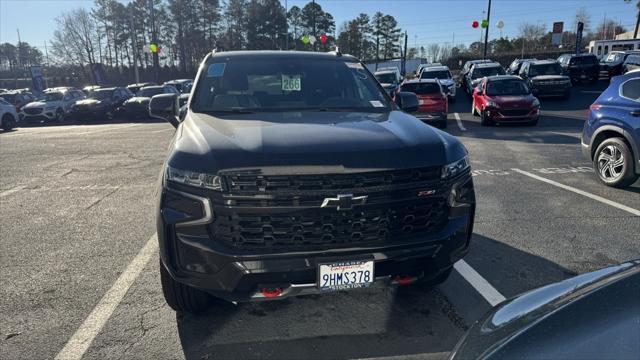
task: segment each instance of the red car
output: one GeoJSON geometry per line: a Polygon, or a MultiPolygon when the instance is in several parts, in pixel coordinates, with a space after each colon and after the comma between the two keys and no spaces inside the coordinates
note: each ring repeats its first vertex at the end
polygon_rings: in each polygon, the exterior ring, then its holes
{"type": "Polygon", "coordinates": [[[416,94],[419,100],[419,107],[417,112],[412,114],[422,121],[435,123],[439,128],[447,128],[447,119],[448,105],[447,96],[440,82],[436,79],[416,79],[405,81],[401,86],[401,92],[411,92],[416,94]]]}
{"type": "Polygon", "coordinates": [[[473,91],[472,114],[481,117],[481,124],[484,126],[500,123],[528,123],[532,125],[536,125],[538,121],[540,108],[540,103],[538,99],[532,95],[530,90],[522,79],[516,76],[502,75],[483,78],[479,85],[473,91]]]}

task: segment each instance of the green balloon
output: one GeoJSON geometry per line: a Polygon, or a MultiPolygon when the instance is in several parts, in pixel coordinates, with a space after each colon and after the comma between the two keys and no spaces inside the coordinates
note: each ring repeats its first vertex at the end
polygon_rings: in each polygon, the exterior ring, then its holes
{"type": "Polygon", "coordinates": [[[483,28],[487,28],[488,26],[488,22],[485,18],[485,20],[482,20],[481,27],[483,28]]]}
{"type": "Polygon", "coordinates": [[[310,43],[310,39],[309,35],[304,35],[301,37],[301,41],[306,45],[310,43]]]}

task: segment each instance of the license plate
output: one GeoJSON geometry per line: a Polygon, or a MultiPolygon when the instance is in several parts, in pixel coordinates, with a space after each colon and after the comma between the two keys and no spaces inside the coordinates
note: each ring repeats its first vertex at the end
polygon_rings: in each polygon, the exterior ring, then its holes
{"type": "Polygon", "coordinates": [[[424,105],[425,103],[425,101],[423,100],[419,100],[419,105],[424,105]]]}
{"type": "Polygon", "coordinates": [[[338,262],[325,264],[319,264],[319,275],[318,286],[320,291],[335,291],[343,289],[349,289],[367,287],[371,286],[374,281],[374,261],[342,261],[338,262]]]}

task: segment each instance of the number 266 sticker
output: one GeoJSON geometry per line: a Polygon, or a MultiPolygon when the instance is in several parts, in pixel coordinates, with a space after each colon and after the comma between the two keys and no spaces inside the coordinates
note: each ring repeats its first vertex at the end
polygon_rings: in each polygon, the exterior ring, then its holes
{"type": "Polygon", "coordinates": [[[300,75],[288,75],[282,74],[282,90],[285,91],[300,91],[301,89],[301,82],[300,75]]]}

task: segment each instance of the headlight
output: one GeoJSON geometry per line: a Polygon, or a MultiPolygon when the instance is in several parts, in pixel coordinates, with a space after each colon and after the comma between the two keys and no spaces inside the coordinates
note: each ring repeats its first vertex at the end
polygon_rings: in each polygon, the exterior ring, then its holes
{"type": "Polygon", "coordinates": [[[535,99],[532,104],[533,107],[540,107],[540,103],[538,99],[535,99]]]}
{"type": "Polygon", "coordinates": [[[487,100],[486,106],[489,107],[497,108],[499,107],[495,102],[491,100],[487,100]]]}
{"type": "Polygon", "coordinates": [[[468,156],[466,156],[461,159],[449,164],[445,165],[442,170],[441,179],[445,179],[454,177],[471,166],[469,164],[468,156]]]}
{"type": "Polygon", "coordinates": [[[216,190],[221,190],[221,181],[219,176],[208,174],[176,169],[169,166],[167,166],[165,179],[167,180],[186,185],[216,190]]]}

